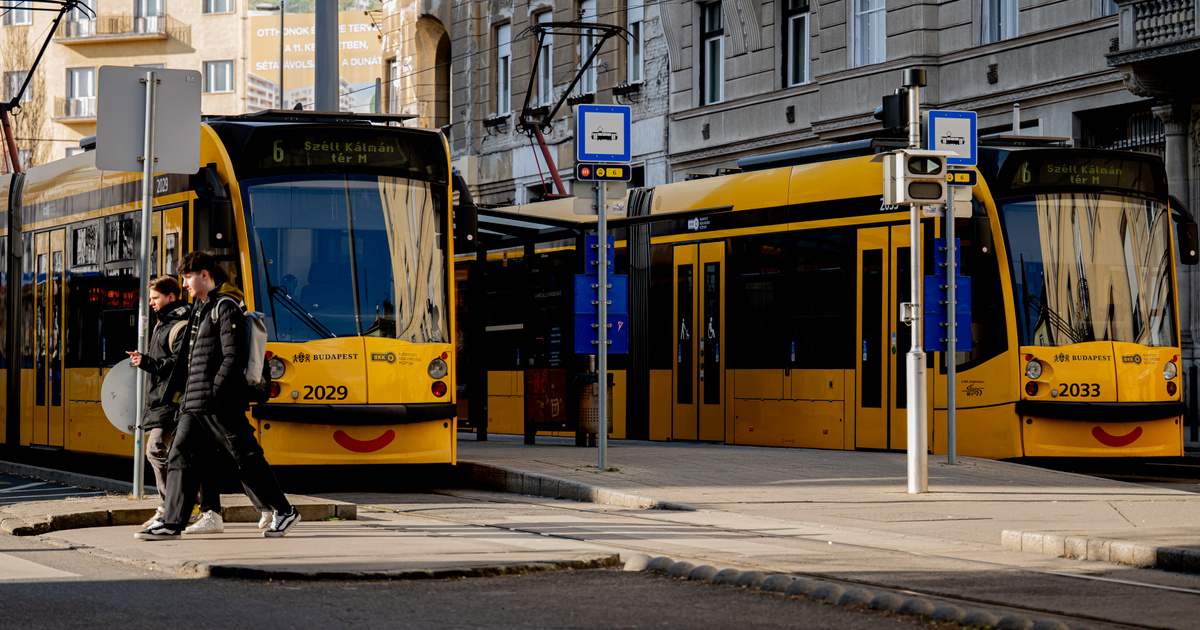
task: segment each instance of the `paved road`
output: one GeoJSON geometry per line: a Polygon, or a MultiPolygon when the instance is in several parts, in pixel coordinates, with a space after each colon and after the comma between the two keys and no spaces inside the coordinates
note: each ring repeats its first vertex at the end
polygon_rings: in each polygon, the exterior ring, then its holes
{"type": "Polygon", "coordinates": [[[33,501],[57,500],[72,497],[104,496],[104,491],[86,489],[3,473],[0,473],[0,506],[33,501]]]}
{"type": "Polygon", "coordinates": [[[924,624],[756,592],[684,582],[646,574],[612,570],[566,571],[505,577],[405,582],[314,582],[190,579],[47,545],[31,538],[0,537],[0,607],[3,627],[71,629],[170,627],[282,628],[324,630],[331,628],[583,628],[795,628],[802,619],[803,627],[857,630],[923,628],[924,624]]]}

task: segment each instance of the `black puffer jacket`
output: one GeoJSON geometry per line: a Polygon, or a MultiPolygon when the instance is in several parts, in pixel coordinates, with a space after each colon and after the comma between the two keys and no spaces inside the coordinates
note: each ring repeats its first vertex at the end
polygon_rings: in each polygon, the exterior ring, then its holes
{"type": "Polygon", "coordinates": [[[248,351],[241,292],[231,284],[227,283],[213,290],[205,301],[194,303],[187,330],[186,361],[180,360],[172,374],[172,390],[182,392],[180,407],[183,412],[210,414],[225,412],[243,412],[249,407],[246,388],[245,371],[248,360],[248,351]],[[211,311],[220,302],[215,318],[211,311]],[[229,296],[232,300],[219,300],[229,296]]]}
{"type": "Polygon", "coordinates": [[[170,333],[177,323],[187,321],[190,309],[189,304],[185,301],[176,301],[167,305],[154,314],[157,321],[147,345],[147,349],[138,368],[148,372],[146,405],[142,425],[145,430],[157,428],[173,429],[176,423],[175,417],[178,404],[167,394],[170,377],[176,361],[176,355],[184,340],[184,329],[177,334],[173,348],[169,345],[170,333]]]}

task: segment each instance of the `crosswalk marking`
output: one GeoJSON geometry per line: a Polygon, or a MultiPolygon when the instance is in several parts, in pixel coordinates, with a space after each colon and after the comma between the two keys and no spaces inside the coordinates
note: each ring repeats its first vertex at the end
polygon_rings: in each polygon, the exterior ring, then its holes
{"type": "Polygon", "coordinates": [[[63,578],[80,577],[77,574],[48,567],[37,563],[12,556],[4,553],[0,553],[0,582],[7,581],[55,578],[63,578]]]}

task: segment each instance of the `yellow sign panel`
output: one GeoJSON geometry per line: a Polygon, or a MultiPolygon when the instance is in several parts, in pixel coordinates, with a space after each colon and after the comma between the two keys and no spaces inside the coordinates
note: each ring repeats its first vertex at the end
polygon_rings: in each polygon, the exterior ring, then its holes
{"type": "MultiPolygon", "coordinates": [[[[283,108],[289,109],[300,103],[307,109],[313,109],[315,76],[315,13],[285,14],[282,41],[279,14],[252,14],[249,70],[247,74],[247,112],[279,107],[280,59],[283,64],[283,108]]],[[[340,110],[367,112],[373,111],[375,94],[374,80],[383,75],[382,45],[376,25],[361,11],[338,12],[339,78],[340,110]]]]}

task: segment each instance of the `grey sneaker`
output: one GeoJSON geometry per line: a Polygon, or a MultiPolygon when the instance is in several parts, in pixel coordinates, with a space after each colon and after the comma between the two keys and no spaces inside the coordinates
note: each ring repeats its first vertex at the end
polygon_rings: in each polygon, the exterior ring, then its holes
{"type": "Polygon", "coordinates": [[[222,516],[214,511],[204,511],[194,524],[190,525],[184,529],[184,533],[191,534],[203,534],[220,533],[224,532],[222,516]]]}
{"type": "Polygon", "coordinates": [[[134,534],[135,539],[146,540],[175,540],[180,538],[180,533],[176,530],[168,528],[159,521],[155,521],[151,526],[141,531],[134,534]]]}
{"type": "Polygon", "coordinates": [[[263,532],[264,537],[283,537],[290,529],[290,528],[300,521],[301,517],[294,505],[289,512],[285,513],[275,512],[272,524],[267,530],[263,532]]]}
{"type": "Polygon", "coordinates": [[[142,524],[143,529],[147,529],[151,527],[154,523],[160,521],[164,515],[164,508],[160,506],[156,510],[154,515],[148,520],[142,524]]]}
{"type": "Polygon", "coordinates": [[[261,530],[265,530],[269,528],[272,523],[274,515],[274,512],[270,510],[261,511],[261,516],[257,526],[261,530]]]}

